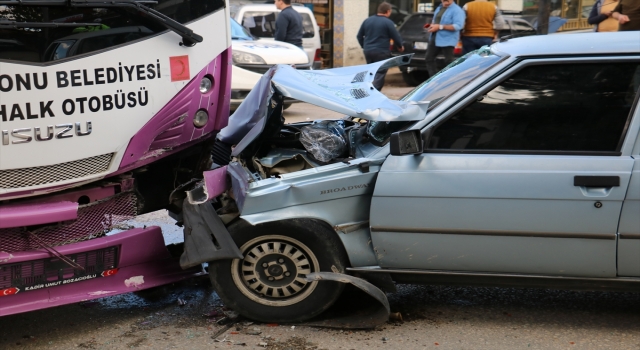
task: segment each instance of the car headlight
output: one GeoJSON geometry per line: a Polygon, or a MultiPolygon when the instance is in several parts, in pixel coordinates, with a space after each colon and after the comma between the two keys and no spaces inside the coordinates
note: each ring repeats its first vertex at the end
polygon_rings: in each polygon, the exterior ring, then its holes
{"type": "Polygon", "coordinates": [[[232,56],[233,62],[236,64],[266,64],[266,63],[260,56],[253,54],[240,51],[233,51],[232,56]]]}
{"type": "Polygon", "coordinates": [[[208,114],[206,110],[201,109],[196,112],[193,118],[193,123],[196,128],[201,128],[205,126],[207,124],[208,120],[208,114]]]}

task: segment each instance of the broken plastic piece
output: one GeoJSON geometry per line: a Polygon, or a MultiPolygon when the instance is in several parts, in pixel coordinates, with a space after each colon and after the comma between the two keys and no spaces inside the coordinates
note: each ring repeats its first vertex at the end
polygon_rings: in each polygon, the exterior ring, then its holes
{"type": "Polygon", "coordinates": [[[371,305],[361,312],[350,312],[345,315],[327,319],[312,320],[307,322],[302,323],[302,325],[334,328],[340,328],[361,329],[374,328],[385,323],[389,320],[390,310],[389,302],[384,292],[372,284],[361,278],[334,272],[316,272],[306,275],[306,281],[334,281],[351,284],[371,296],[378,302],[377,305],[371,305]]]}
{"type": "Polygon", "coordinates": [[[341,121],[334,121],[322,120],[301,128],[301,132],[300,141],[308,152],[312,154],[316,159],[322,162],[328,162],[345,154],[347,149],[346,133],[341,121]]]}
{"type": "Polygon", "coordinates": [[[183,204],[185,248],[180,260],[180,265],[183,269],[201,264],[207,262],[224,259],[243,258],[243,256],[211,204],[207,202],[195,205],[186,200],[183,204]]]}

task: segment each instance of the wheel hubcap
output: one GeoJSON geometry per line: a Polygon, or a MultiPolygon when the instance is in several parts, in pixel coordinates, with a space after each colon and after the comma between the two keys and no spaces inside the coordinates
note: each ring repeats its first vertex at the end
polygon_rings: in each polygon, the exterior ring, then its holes
{"type": "Polygon", "coordinates": [[[240,260],[233,260],[232,269],[234,279],[241,292],[253,300],[265,305],[284,306],[296,303],[307,297],[313,290],[318,282],[307,282],[305,278],[307,274],[318,270],[318,261],[309,248],[297,240],[284,236],[263,236],[250,241],[241,247],[244,259],[240,260]]]}

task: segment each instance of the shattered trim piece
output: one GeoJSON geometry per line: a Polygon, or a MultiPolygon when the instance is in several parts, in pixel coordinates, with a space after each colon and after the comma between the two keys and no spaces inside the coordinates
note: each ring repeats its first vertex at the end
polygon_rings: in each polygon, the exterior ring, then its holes
{"type": "Polygon", "coordinates": [[[344,274],[332,272],[314,272],[306,275],[305,279],[310,282],[314,281],[329,280],[344,283],[350,283],[373,297],[380,302],[385,309],[390,313],[390,306],[385,293],[372,284],[363,279],[344,274]]]}
{"type": "Polygon", "coordinates": [[[144,276],[140,275],[142,276],[134,276],[124,281],[125,286],[129,288],[138,288],[145,283],[144,278],[144,276]]]}
{"type": "Polygon", "coordinates": [[[187,191],[187,195],[188,201],[192,204],[200,204],[211,200],[222,194],[228,189],[229,189],[231,184],[227,175],[227,165],[213,170],[203,172],[203,182],[193,190],[187,191]]]}
{"type": "Polygon", "coordinates": [[[184,269],[191,267],[197,266],[203,263],[217,260],[232,259],[240,259],[244,257],[231,237],[227,229],[216,212],[211,203],[206,202],[201,204],[194,205],[185,199],[183,203],[184,231],[184,251],[180,258],[180,266],[184,269]]]}
{"type": "Polygon", "coordinates": [[[306,275],[305,279],[310,282],[313,281],[334,281],[344,283],[348,283],[353,285],[369,295],[379,302],[378,306],[374,305],[367,309],[365,314],[355,313],[340,317],[325,320],[307,321],[302,325],[335,328],[362,329],[367,329],[374,328],[385,323],[389,320],[390,312],[390,308],[388,300],[385,293],[374,285],[361,278],[335,272],[315,272],[306,275]]]}

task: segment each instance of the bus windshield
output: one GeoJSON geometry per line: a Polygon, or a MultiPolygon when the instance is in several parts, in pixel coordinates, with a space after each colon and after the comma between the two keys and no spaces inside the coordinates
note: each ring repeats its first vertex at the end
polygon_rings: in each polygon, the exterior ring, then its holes
{"type": "Polygon", "coordinates": [[[19,6],[17,1],[0,1],[0,59],[33,62],[46,62],[91,52],[130,42],[169,29],[181,35],[185,45],[190,46],[203,39],[182,24],[190,22],[224,7],[224,0],[188,0],[177,2],[170,0],[160,0],[148,7],[131,1],[121,1],[106,2],[68,2],[52,1],[50,6],[42,5],[50,1],[23,2],[19,6]]]}

